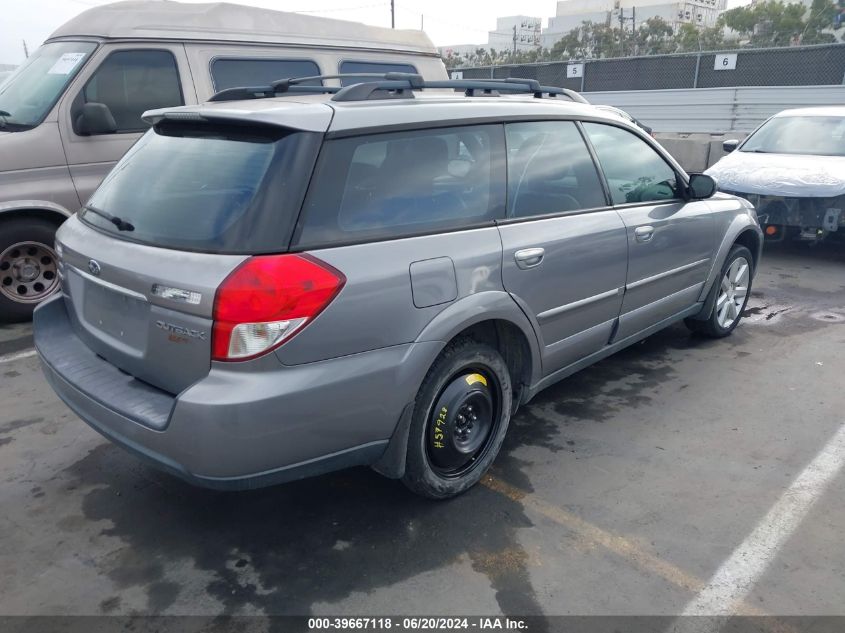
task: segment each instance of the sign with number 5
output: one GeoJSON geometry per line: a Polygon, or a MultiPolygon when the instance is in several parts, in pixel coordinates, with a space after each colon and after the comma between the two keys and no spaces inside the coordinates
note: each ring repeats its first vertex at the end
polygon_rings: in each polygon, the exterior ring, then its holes
{"type": "Polygon", "coordinates": [[[583,76],[584,70],[584,63],[575,63],[573,64],[567,64],[567,78],[579,78],[583,76]]]}

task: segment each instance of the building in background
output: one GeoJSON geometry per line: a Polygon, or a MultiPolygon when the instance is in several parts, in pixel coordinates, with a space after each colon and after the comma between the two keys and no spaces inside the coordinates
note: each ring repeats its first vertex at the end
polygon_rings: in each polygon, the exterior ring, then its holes
{"type": "Polygon", "coordinates": [[[438,47],[438,51],[444,60],[455,57],[465,59],[475,54],[480,49],[485,49],[487,45],[481,44],[462,44],[456,45],[438,47]]]}
{"type": "Polygon", "coordinates": [[[536,50],[541,46],[542,18],[518,15],[497,18],[496,30],[488,33],[488,42],[486,48],[501,51],[507,50],[526,51],[536,50]]]}
{"type": "Polygon", "coordinates": [[[727,0],[682,0],[678,1],[658,0],[562,0],[557,3],[556,16],[550,18],[548,27],[543,31],[541,41],[543,47],[550,48],[561,38],[587,21],[599,24],[608,24],[614,26],[624,25],[627,29],[639,25],[653,17],[659,17],[676,29],[683,23],[692,24],[698,27],[714,27],[719,16],[727,7],[727,0]]]}

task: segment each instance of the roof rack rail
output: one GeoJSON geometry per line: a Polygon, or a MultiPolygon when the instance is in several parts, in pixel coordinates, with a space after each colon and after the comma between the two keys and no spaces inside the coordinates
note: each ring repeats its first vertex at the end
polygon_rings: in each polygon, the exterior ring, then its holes
{"type": "Polygon", "coordinates": [[[340,91],[343,87],[322,85],[322,81],[328,79],[365,79],[370,81],[384,77],[384,73],[347,73],[344,74],[321,75],[279,79],[267,85],[259,86],[235,87],[218,91],[207,101],[214,102],[244,100],[263,98],[270,98],[282,94],[298,93],[303,94],[332,94],[340,91]],[[321,82],[317,85],[301,85],[313,81],[321,82]]]}
{"type": "Polygon", "coordinates": [[[466,96],[499,96],[502,92],[511,93],[532,94],[536,98],[564,96],[575,102],[588,103],[586,99],[576,92],[568,89],[541,85],[537,80],[518,78],[470,80],[444,80],[426,81],[419,74],[401,73],[386,73],[381,81],[354,84],[343,88],[332,97],[332,101],[341,102],[391,98],[413,98],[413,91],[427,89],[452,89],[464,92],[466,96]]]}
{"type": "Polygon", "coordinates": [[[535,79],[520,78],[468,80],[444,80],[426,81],[420,74],[392,72],[388,73],[355,73],[324,75],[280,79],[264,86],[236,87],[217,92],[208,101],[215,102],[267,98],[283,94],[333,94],[332,100],[340,102],[361,101],[375,99],[414,99],[413,91],[428,89],[451,89],[464,92],[466,96],[498,96],[502,93],[532,94],[536,98],[564,96],[575,102],[588,103],[579,93],[568,89],[542,85],[535,79]],[[342,87],[322,85],[322,81],[327,79],[358,79],[367,80],[342,87]],[[314,81],[319,81],[321,85],[302,85],[314,81]]]}

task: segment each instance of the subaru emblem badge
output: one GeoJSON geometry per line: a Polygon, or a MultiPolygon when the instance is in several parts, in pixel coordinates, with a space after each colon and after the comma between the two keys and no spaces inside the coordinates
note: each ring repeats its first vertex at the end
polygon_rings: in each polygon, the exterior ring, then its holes
{"type": "Polygon", "coordinates": [[[99,276],[101,272],[101,268],[100,264],[96,261],[91,258],[88,263],[88,268],[91,274],[95,276],[99,276]]]}

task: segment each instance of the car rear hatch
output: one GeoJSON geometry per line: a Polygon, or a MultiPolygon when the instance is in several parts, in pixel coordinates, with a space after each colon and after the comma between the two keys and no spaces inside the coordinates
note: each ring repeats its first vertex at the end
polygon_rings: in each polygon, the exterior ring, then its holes
{"type": "Polygon", "coordinates": [[[80,213],[62,226],[57,237],[64,296],[75,331],[91,350],[123,371],[174,395],[208,374],[211,365],[214,304],[216,290],[235,269],[253,255],[286,252],[322,137],[322,133],[244,122],[209,120],[172,121],[161,119],[116,166],[80,213]]]}

